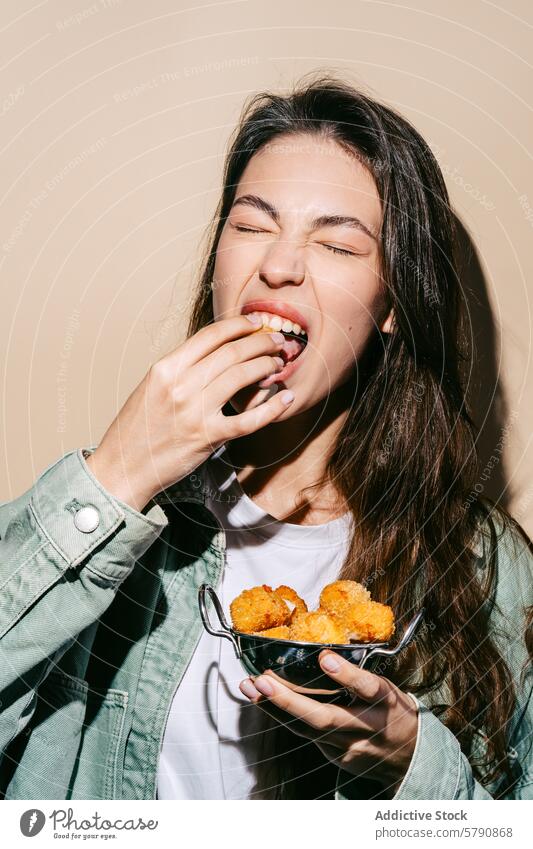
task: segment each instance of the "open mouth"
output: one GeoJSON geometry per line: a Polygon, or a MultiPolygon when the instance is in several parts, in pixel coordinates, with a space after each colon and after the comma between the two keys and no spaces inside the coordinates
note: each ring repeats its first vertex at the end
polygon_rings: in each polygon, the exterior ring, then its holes
{"type": "Polygon", "coordinates": [[[286,364],[295,360],[300,356],[305,349],[308,343],[307,337],[304,339],[303,337],[291,332],[281,331],[285,337],[285,342],[279,354],[286,364]]]}
{"type": "Polygon", "coordinates": [[[302,355],[308,343],[308,339],[307,332],[297,323],[276,314],[257,311],[248,314],[255,314],[260,316],[262,320],[262,326],[255,332],[271,332],[278,331],[282,333],[285,338],[283,346],[279,353],[285,364],[292,362],[302,355]]]}

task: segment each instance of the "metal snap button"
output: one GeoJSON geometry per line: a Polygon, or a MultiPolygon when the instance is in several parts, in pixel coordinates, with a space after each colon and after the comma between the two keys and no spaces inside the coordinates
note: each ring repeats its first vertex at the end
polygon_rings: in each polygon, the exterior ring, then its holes
{"type": "Polygon", "coordinates": [[[98,527],[100,520],[100,515],[98,510],[93,506],[87,505],[77,511],[74,516],[74,523],[77,529],[84,533],[90,533],[98,527]]]}

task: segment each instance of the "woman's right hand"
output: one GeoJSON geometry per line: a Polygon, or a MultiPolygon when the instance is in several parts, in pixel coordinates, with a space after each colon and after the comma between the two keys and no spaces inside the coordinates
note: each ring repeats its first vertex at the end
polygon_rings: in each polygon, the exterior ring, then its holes
{"type": "Polygon", "coordinates": [[[92,472],[106,490],[137,510],[141,511],[154,495],[189,474],[226,441],[254,432],[276,420],[292,399],[283,401],[289,390],[277,394],[253,408],[232,416],[225,416],[221,409],[240,390],[283,368],[283,360],[276,356],[283,346],[283,335],[256,331],[260,325],[252,323],[248,317],[241,315],[207,325],[153,365],[125,403],[107,430],[97,448],[86,460],[92,472]]]}

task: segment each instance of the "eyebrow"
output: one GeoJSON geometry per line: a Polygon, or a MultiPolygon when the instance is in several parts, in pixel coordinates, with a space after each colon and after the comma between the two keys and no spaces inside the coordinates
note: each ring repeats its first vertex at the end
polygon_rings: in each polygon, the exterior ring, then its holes
{"type": "MultiPolygon", "coordinates": [[[[323,227],[332,226],[348,226],[363,232],[375,241],[378,241],[371,230],[357,217],[338,214],[325,214],[314,218],[311,222],[311,230],[314,231],[323,227]]],[[[257,209],[267,214],[279,225],[280,221],[279,211],[269,202],[259,196],[251,194],[246,194],[240,196],[234,200],[232,207],[239,205],[249,206],[257,209]]]]}

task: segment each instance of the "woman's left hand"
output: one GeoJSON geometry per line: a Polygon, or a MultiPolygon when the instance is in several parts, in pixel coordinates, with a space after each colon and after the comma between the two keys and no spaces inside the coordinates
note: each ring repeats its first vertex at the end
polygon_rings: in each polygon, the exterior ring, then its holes
{"type": "Polygon", "coordinates": [[[328,760],[349,773],[371,779],[380,783],[389,797],[394,796],[407,770],[415,748],[418,726],[417,706],[413,699],[385,678],[359,668],[331,650],[325,650],[319,654],[320,668],[341,686],[353,693],[354,701],[350,706],[322,703],[310,697],[297,693],[267,672],[255,679],[247,678],[239,684],[242,693],[297,735],[313,740],[328,760]]]}

